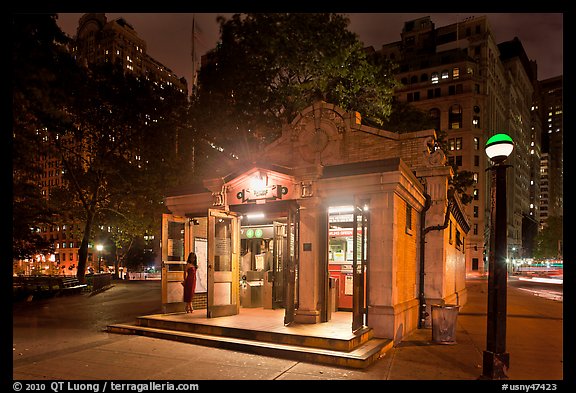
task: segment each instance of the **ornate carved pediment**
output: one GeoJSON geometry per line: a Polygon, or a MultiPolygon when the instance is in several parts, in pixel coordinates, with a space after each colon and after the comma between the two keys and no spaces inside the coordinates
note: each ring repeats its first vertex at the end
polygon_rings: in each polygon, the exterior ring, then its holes
{"type": "Polygon", "coordinates": [[[346,128],[346,124],[342,113],[339,112],[334,105],[323,102],[317,102],[317,103],[303,111],[297,119],[292,124],[291,141],[303,160],[312,164],[332,164],[337,163],[341,155],[341,145],[346,128]]]}

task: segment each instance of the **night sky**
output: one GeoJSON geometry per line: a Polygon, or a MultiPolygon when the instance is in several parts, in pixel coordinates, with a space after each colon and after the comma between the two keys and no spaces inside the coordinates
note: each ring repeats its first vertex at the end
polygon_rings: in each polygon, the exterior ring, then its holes
{"type": "MultiPolygon", "coordinates": [[[[424,16],[429,16],[437,28],[461,21],[468,17],[486,15],[497,43],[510,40],[517,36],[521,41],[529,59],[536,60],[538,67],[538,79],[542,80],[563,74],[563,13],[479,13],[475,14],[399,13],[348,13],[351,22],[348,28],[357,34],[364,44],[378,49],[384,44],[399,41],[404,22],[424,16]]],[[[219,38],[219,26],[216,21],[218,14],[230,19],[231,13],[106,13],[108,21],[121,17],[133,26],[139,37],[146,41],[148,54],[169,68],[180,77],[184,76],[190,84],[192,77],[191,33],[193,16],[201,31],[197,37],[196,45],[198,62],[201,55],[214,47],[219,38]]],[[[79,18],[84,14],[76,13],[60,13],[58,17],[58,23],[64,32],[71,36],[75,36],[79,18]]]]}

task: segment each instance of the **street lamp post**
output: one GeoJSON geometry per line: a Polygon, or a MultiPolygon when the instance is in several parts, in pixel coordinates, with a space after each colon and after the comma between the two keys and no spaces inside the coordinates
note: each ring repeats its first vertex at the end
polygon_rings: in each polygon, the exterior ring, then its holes
{"type": "Polygon", "coordinates": [[[483,368],[482,379],[508,379],[509,355],[506,351],[507,286],[507,213],[506,190],[506,169],[511,165],[504,165],[504,161],[512,152],[514,145],[512,140],[507,134],[496,134],[489,139],[486,144],[486,153],[495,165],[488,168],[491,173],[491,221],[489,263],[488,291],[487,331],[486,349],[483,353],[483,368]]]}
{"type": "Polygon", "coordinates": [[[98,273],[102,272],[101,271],[101,253],[103,249],[103,245],[99,244],[95,246],[98,252],[98,273]]]}

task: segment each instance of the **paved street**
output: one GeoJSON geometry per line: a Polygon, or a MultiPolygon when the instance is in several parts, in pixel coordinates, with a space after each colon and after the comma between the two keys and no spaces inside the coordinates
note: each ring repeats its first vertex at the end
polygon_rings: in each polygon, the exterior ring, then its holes
{"type": "Polygon", "coordinates": [[[91,296],[83,294],[36,300],[31,302],[21,301],[13,305],[13,359],[15,368],[21,364],[28,364],[33,361],[92,346],[96,343],[104,343],[117,337],[102,332],[109,324],[123,322],[133,322],[137,316],[161,312],[161,303],[160,280],[153,281],[116,281],[113,288],[91,296]]]}
{"type": "MultiPolygon", "coordinates": [[[[486,280],[473,280],[468,282],[469,292],[469,303],[461,308],[458,320],[455,346],[431,343],[431,329],[423,329],[413,332],[398,346],[389,351],[378,362],[364,370],[347,369],[288,360],[139,336],[110,334],[102,331],[109,323],[134,322],[136,316],[160,312],[160,282],[119,282],[111,289],[93,296],[82,295],[56,298],[14,305],[13,378],[19,380],[293,380],[476,380],[481,373],[482,352],[485,348],[486,300],[486,280]]],[[[511,356],[510,380],[546,381],[563,379],[563,319],[561,302],[532,294],[510,284],[508,294],[507,348],[511,356]]]]}

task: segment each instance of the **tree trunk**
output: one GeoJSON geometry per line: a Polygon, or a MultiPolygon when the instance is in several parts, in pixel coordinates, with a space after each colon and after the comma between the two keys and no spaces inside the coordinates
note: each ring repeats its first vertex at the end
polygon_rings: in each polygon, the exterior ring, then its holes
{"type": "Polygon", "coordinates": [[[92,225],[94,217],[94,213],[90,211],[88,214],[85,227],[83,236],[79,251],[79,258],[77,270],[77,277],[80,283],[83,284],[85,283],[85,273],[87,262],[88,252],[88,248],[90,237],[92,225]]]}

